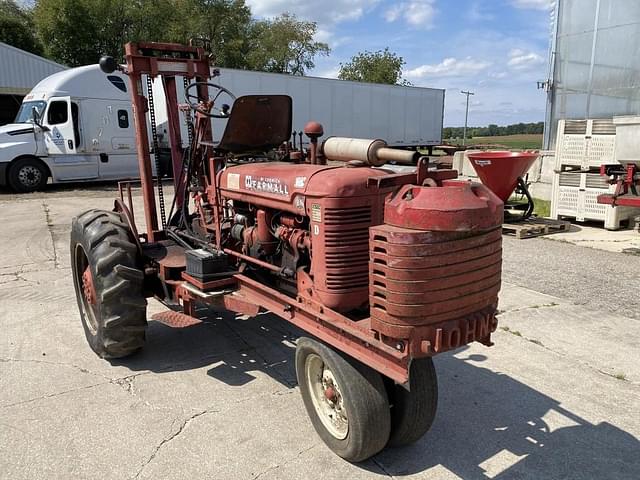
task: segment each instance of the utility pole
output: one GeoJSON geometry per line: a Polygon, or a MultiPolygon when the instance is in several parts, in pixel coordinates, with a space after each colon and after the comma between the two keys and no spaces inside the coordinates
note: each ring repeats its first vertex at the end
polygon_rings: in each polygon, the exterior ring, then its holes
{"type": "Polygon", "coordinates": [[[466,95],[466,104],[465,123],[463,133],[463,147],[466,143],[466,136],[468,119],[469,105],[469,97],[470,95],[474,95],[474,92],[466,91],[461,91],[461,95],[462,94],[466,95]]]}

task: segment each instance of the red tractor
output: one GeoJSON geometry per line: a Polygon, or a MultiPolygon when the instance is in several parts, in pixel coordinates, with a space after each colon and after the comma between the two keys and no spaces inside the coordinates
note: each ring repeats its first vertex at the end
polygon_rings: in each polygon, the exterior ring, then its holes
{"type": "Polygon", "coordinates": [[[83,326],[91,348],[102,358],[125,357],[144,347],[147,297],[155,297],[185,320],[194,315],[195,304],[215,305],[250,317],[267,310],[309,333],[297,341],[295,365],[303,401],[317,433],[332,450],[349,461],[363,461],[388,446],[406,445],[417,440],[431,427],[439,396],[432,356],[475,341],[490,347],[501,280],[501,246],[502,202],[482,184],[457,181],[455,171],[431,169],[427,158],[416,158],[417,153],[387,148],[384,141],[330,137],[319,143],[323,126],[310,121],[303,130],[309,138],[308,149],[290,142],[292,126],[292,98],[282,95],[248,95],[224,105],[221,98],[231,93],[208,80],[216,74],[202,48],[168,44],[126,44],[126,66],[120,67],[108,56],[100,60],[105,73],[119,68],[129,76],[135,122],[146,233],[139,233],[133,218],[130,191],[126,202],[123,188],[113,211],[90,210],[72,219],[71,252],[74,281],[83,326]],[[148,130],[150,124],[152,145],[157,141],[151,77],[161,77],[168,111],[175,195],[167,215],[161,183],[153,178],[148,130]],[[413,173],[396,173],[382,165],[400,161],[418,162],[413,173]],[[212,142],[211,117],[227,118],[221,141],[212,142]],[[180,129],[181,108],[189,119],[190,147],[183,149],[180,129]],[[191,108],[178,105],[176,83],[182,76],[191,108]]]}

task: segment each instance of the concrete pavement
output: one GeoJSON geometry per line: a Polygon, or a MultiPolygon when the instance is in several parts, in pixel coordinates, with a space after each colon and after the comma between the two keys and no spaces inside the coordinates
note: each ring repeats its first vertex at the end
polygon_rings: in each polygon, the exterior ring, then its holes
{"type": "MultiPolygon", "coordinates": [[[[350,465],[331,453],[317,437],[307,417],[296,384],[292,361],[298,330],[269,314],[245,320],[227,312],[201,311],[203,323],[178,330],[150,320],[146,349],[130,359],[110,363],[95,357],[85,341],[76,306],[69,266],[68,239],[70,217],[88,208],[111,208],[115,188],[107,186],[88,189],[58,188],[46,194],[18,196],[0,194],[0,456],[0,478],[211,479],[346,479],[374,478],[475,479],[640,479],[640,321],[607,310],[576,304],[573,300],[539,293],[527,287],[526,270],[518,285],[507,283],[502,287],[500,325],[492,348],[475,345],[435,358],[440,387],[439,410],[432,430],[414,446],[386,451],[360,465],[350,465]]],[[[512,268],[520,258],[506,251],[505,268],[512,268]]],[[[150,301],[149,316],[164,309],[158,302],[150,301]]]]}

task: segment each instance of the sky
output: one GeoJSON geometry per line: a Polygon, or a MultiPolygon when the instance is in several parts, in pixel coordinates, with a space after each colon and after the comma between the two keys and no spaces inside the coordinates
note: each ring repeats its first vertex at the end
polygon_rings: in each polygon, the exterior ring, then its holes
{"type": "Polygon", "coordinates": [[[548,54],[553,0],[322,0],[246,0],[257,18],[269,18],[287,11],[307,20],[316,21],[318,29],[316,39],[327,43],[332,50],[330,56],[316,59],[316,67],[309,75],[331,78],[337,78],[339,66],[360,51],[377,51],[387,47],[405,59],[403,76],[416,86],[446,89],[444,126],[460,126],[464,125],[465,97],[459,92],[466,89],[475,93],[470,99],[469,125],[484,126],[493,123],[500,125],[522,122],[544,121],[545,95],[535,82],[545,80],[548,70],[548,54]]]}

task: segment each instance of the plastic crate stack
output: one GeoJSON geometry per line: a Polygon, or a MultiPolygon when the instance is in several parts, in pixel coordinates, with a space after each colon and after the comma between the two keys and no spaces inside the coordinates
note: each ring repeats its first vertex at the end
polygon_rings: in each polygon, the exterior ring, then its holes
{"type": "Polygon", "coordinates": [[[613,193],[615,186],[608,184],[608,178],[599,174],[600,165],[616,163],[615,153],[616,129],[612,119],[587,119],[585,120],[560,120],[558,124],[555,171],[552,192],[551,216],[555,219],[568,218],[581,222],[586,221],[602,221],[606,229],[613,230],[619,229],[622,221],[632,219],[640,213],[638,209],[626,207],[614,207],[597,203],[597,196],[603,193],[613,193]]]}

